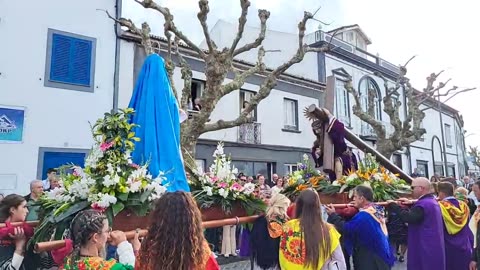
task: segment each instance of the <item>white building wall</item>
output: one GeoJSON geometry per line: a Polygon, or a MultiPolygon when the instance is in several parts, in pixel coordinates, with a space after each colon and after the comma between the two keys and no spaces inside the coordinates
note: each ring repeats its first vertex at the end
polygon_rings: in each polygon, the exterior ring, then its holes
{"type": "Polygon", "coordinates": [[[89,149],[92,142],[89,123],[94,121],[112,108],[114,67],[115,37],[112,21],[103,13],[96,9],[107,10],[114,15],[115,1],[98,1],[94,0],[74,1],[48,0],[50,1],[29,1],[27,9],[20,1],[2,1],[0,12],[0,27],[3,40],[0,44],[0,105],[25,107],[26,113],[22,144],[0,144],[0,175],[2,179],[0,192],[26,194],[29,189],[28,183],[37,177],[38,153],[40,147],[69,148],[89,149]],[[95,85],[93,93],[44,87],[47,38],[48,28],[69,32],[80,35],[96,38],[95,85]],[[14,189],[4,189],[14,185],[14,189]]]}
{"type": "MultiPolygon", "coordinates": [[[[275,68],[287,62],[296,52],[298,48],[298,34],[267,30],[265,40],[261,43],[265,50],[280,50],[280,52],[268,52],[264,58],[264,62],[268,68],[275,68]]],[[[230,47],[236,35],[238,27],[237,25],[221,20],[219,20],[210,31],[211,36],[218,48],[230,47]]],[[[307,53],[302,62],[291,67],[286,73],[314,80],[318,80],[318,74],[317,53],[307,53]]],[[[242,37],[237,47],[238,48],[248,43],[254,42],[258,35],[261,28],[253,27],[246,25],[242,37]]],[[[253,49],[237,56],[238,59],[246,61],[253,64],[257,62],[258,49],[253,49]]],[[[310,34],[305,40],[306,45],[308,40],[314,38],[310,34]]],[[[205,41],[201,45],[202,48],[208,48],[205,41]]]]}

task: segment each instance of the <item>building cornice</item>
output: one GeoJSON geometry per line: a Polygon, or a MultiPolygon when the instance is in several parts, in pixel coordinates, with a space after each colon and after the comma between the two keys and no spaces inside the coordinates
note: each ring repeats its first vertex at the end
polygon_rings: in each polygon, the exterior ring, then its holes
{"type": "MultiPolygon", "coordinates": [[[[326,84],[324,83],[288,73],[284,73],[279,76],[279,80],[289,83],[306,87],[317,90],[322,92],[325,91],[326,84]]],[[[180,43],[179,48],[180,53],[185,57],[191,58],[203,62],[203,59],[199,58],[196,52],[184,44],[180,43]]],[[[167,41],[165,38],[157,36],[152,35],[151,38],[155,42],[154,47],[164,53],[166,53],[167,41]]],[[[125,30],[119,38],[127,41],[137,43],[135,44],[141,45],[141,37],[135,34],[125,30]]],[[[234,59],[233,64],[234,67],[240,70],[246,70],[254,66],[254,64],[242,60],[234,59]]],[[[265,77],[265,75],[260,74],[256,74],[254,76],[265,77]]],[[[267,68],[266,71],[267,73],[273,70],[267,68]]]]}

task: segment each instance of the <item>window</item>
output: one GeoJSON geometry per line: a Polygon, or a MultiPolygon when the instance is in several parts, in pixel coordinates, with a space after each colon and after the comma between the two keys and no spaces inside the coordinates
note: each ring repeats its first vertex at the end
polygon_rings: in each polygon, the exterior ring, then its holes
{"type": "Polygon", "coordinates": [[[241,172],[245,174],[247,176],[252,176],[255,178],[257,174],[261,174],[265,176],[266,179],[271,179],[271,177],[275,168],[275,164],[273,163],[266,162],[248,161],[232,161],[232,164],[237,168],[239,173],[241,172]]]}
{"type": "Polygon", "coordinates": [[[61,166],[69,164],[83,167],[85,163],[85,159],[87,154],[88,154],[89,150],[85,149],[79,149],[57,148],[49,148],[39,147],[39,157],[37,166],[37,179],[46,179],[47,175],[47,170],[50,168],[57,168],[61,166]]]}
{"type": "Polygon", "coordinates": [[[439,163],[441,164],[435,164],[434,169],[434,174],[440,175],[441,176],[445,176],[444,173],[444,171],[443,164],[439,163]]]}
{"type": "Polygon", "coordinates": [[[188,108],[188,109],[196,111],[199,111],[201,108],[200,100],[204,87],[205,82],[197,80],[192,80],[191,87],[191,97],[189,101],[188,108]]]}
{"type": "Polygon", "coordinates": [[[197,169],[202,172],[205,172],[206,168],[206,160],[202,159],[196,159],[195,161],[197,169]]]}
{"type": "Polygon", "coordinates": [[[366,112],[368,112],[370,96],[374,97],[372,101],[374,104],[374,110],[373,115],[377,120],[381,120],[381,97],[380,90],[376,82],[372,78],[368,77],[365,77],[360,80],[359,86],[360,98],[361,96],[362,109],[366,112]]]}
{"type": "Polygon", "coordinates": [[[417,167],[416,171],[419,175],[424,177],[429,178],[428,169],[428,163],[427,161],[417,160],[417,167]]]}
{"type": "Polygon", "coordinates": [[[291,131],[298,131],[298,104],[296,100],[295,100],[284,98],[284,130],[291,131]]]}
{"type": "MultiPolygon", "coordinates": [[[[255,92],[244,90],[240,90],[240,113],[248,106],[251,99],[255,94],[255,92]]],[[[257,109],[256,106],[252,112],[250,112],[249,116],[254,118],[255,121],[257,121],[257,109]]]]}
{"type": "Polygon", "coordinates": [[[455,168],[455,166],[453,165],[448,165],[447,168],[447,177],[456,177],[455,168]]]}
{"type": "Polygon", "coordinates": [[[400,154],[393,154],[392,156],[392,160],[395,165],[399,168],[402,169],[403,165],[402,167],[402,155],[400,154]]]}
{"type": "Polygon", "coordinates": [[[346,126],[350,126],[350,112],[349,95],[347,89],[346,91],[344,84],[346,83],[342,80],[337,78],[335,80],[335,113],[337,118],[342,122],[346,124],[346,126]]]}
{"type": "Polygon", "coordinates": [[[451,148],[452,146],[451,130],[451,126],[447,124],[444,124],[444,126],[445,138],[447,147],[451,148]]]}
{"type": "Polygon", "coordinates": [[[47,87],[52,87],[73,90],[90,92],[94,92],[94,79],[96,39],[51,29],[48,32],[46,60],[45,76],[44,85],[47,87]]]}
{"type": "Polygon", "coordinates": [[[287,175],[291,174],[296,171],[298,170],[298,165],[296,164],[286,164],[284,165],[285,169],[285,175],[287,175]]]}

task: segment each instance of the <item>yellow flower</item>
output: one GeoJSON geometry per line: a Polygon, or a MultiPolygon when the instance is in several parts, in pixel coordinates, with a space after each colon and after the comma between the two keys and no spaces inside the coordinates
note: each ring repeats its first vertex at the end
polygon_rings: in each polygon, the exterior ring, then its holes
{"type": "Polygon", "coordinates": [[[292,177],[290,177],[288,181],[288,184],[291,186],[295,184],[296,182],[296,180],[292,177]]]}
{"type": "Polygon", "coordinates": [[[338,183],[343,185],[344,184],[346,183],[346,177],[343,177],[337,180],[338,183]]]}

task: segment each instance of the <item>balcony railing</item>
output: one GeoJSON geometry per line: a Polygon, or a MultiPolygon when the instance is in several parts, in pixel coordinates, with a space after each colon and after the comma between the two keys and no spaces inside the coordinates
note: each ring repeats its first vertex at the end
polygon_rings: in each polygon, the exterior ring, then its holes
{"type": "Polygon", "coordinates": [[[242,143],[253,144],[261,144],[261,124],[259,123],[248,123],[242,125],[238,127],[238,142],[242,143]]]}
{"type": "Polygon", "coordinates": [[[315,32],[314,38],[314,42],[326,41],[333,45],[353,54],[356,54],[372,63],[382,67],[388,70],[397,74],[400,72],[399,67],[379,57],[357,47],[344,41],[337,38],[331,38],[331,35],[325,32],[319,30],[315,32]]]}

